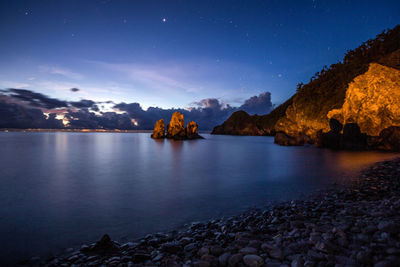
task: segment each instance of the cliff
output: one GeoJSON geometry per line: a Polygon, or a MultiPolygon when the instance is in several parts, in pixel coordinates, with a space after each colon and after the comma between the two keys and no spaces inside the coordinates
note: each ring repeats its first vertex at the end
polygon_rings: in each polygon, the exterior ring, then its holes
{"type": "Polygon", "coordinates": [[[255,115],[252,116],[244,111],[238,111],[233,113],[222,125],[216,126],[213,130],[211,134],[215,134],[240,135],[249,135],[253,136],[264,135],[275,135],[274,127],[278,119],[285,115],[286,108],[291,104],[291,99],[276,108],[267,115],[261,115],[263,116],[255,115]]]}
{"type": "MultiPolygon", "coordinates": [[[[295,94],[287,101],[268,114],[254,119],[248,119],[247,129],[255,126],[262,132],[266,130],[278,133],[276,143],[284,145],[300,145],[304,143],[316,143],[318,133],[328,133],[330,130],[329,119],[336,119],[341,125],[352,124],[358,125],[362,134],[378,137],[384,129],[400,125],[400,25],[380,34],[374,39],[365,42],[357,48],[348,52],[344,57],[343,61],[324,68],[313,76],[307,84],[300,83],[295,94]]],[[[236,125],[233,116],[222,125],[215,128],[214,132],[221,134],[233,134],[226,125],[236,125]]],[[[259,135],[257,131],[254,135],[259,135]]]]}
{"type": "Polygon", "coordinates": [[[371,136],[378,136],[382,130],[391,126],[400,126],[400,70],[384,66],[373,62],[366,73],[356,77],[350,84],[347,90],[345,100],[343,106],[338,109],[333,109],[327,113],[327,117],[336,119],[343,124],[350,123],[357,123],[360,127],[361,132],[365,133],[371,136]]]}

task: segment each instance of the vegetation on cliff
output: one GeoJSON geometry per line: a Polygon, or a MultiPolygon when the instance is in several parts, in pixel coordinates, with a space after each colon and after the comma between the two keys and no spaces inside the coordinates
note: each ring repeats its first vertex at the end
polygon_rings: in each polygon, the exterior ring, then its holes
{"type": "MultiPolygon", "coordinates": [[[[399,93],[392,94],[398,86],[400,79],[398,72],[400,68],[400,24],[394,28],[383,32],[374,38],[363,43],[355,49],[347,52],[343,61],[324,68],[313,76],[307,84],[298,84],[296,93],[288,100],[266,115],[251,119],[248,123],[253,123],[263,132],[283,132],[289,136],[295,137],[299,135],[306,135],[314,139],[319,130],[326,132],[330,131],[329,118],[335,118],[343,124],[357,122],[345,107],[353,104],[353,93],[360,90],[347,91],[353,81],[361,83],[369,87],[368,97],[360,98],[368,108],[366,108],[365,117],[373,113],[372,102],[376,100],[376,88],[380,86],[380,90],[386,90],[386,99],[379,98],[378,116],[387,118],[384,123],[378,125],[378,119],[373,128],[375,134],[379,135],[380,131],[387,127],[396,125],[396,115],[400,105],[394,99],[399,93]],[[361,78],[364,73],[367,77],[361,78]]],[[[222,134],[241,134],[223,130],[236,123],[233,115],[224,124],[215,128],[213,133],[222,134]]],[[[350,113],[360,112],[360,108],[353,108],[350,113]]],[[[368,127],[360,125],[362,130],[368,127]]],[[[254,135],[258,135],[255,131],[254,135]]]]}

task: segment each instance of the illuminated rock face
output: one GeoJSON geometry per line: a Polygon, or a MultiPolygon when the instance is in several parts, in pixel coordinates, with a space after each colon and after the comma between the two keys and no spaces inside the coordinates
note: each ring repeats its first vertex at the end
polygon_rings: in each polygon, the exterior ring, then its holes
{"type": "Polygon", "coordinates": [[[150,136],[155,139],[160,139],[165,137],[165,124],[163,119],[161,119],[156,122],[154,127],[153,134],[150,136]]]}
{"type": "Polygon", "coordinates": [[[157,139],[165,138],[177,140],[194,139],[204,139],[198,133],[198,125],[193,121],[189,122],[186,128],[184,128],[184,115],[178,112],[174,112],[172,116],[171,120],[167,127],[167,133],[165,136],[165,124],[163,119],[158,120],[155,124],[153,132],[151,136],[152,138],[157,139]]]}
{"type": "Polygon", "coordinates": [[[186,132],[184,126],[184,115],[178,112],[174,112],[172,116],[171,120],[167,127],[167,138],[178,140],[182,140],[186,138],[186,132]]]}
{"type": "Polygon", "coordinates": [[[317,139],[317,132],[326,133],[330,131],[329,119],[334,118],[343,125],[355,123],[360,127],[360,131],[370,136],[378,136],[382,130],[391,126],[400,126],[400,71],[396,69],[388,67],[375,63],[371,63],[367,72],[358,76],[349,84],[344,101],[343,107],[336,109],[332,109],[324,116],[312,118],[304,114],[302,106],[298,106],[295,99],[286,111],[286,116],[279,119],[275,126],[276,132],[283,132],[287,135],[293,137],[305,134],[313,139],[317,139]]]}
{"type": "Polygon", "coordinates": [[[198,125],[193,121],[192,121],[188,123],[186,129],[186,135],[188,139],[194,139],[199,138],[198,131],[198,125]]]}
{"type": "Polygon", "coordinates": [[[400,126],[400,70],[395,69],[378,64],[372,63],[366,73],[355,78],[353,82],[349,84],[346,94],[345,101],[341,109],[333,109],[327,114],[328,118],[335,118],[343,124],[350,123],[357,123],[360,127],[361,132],[365,133],[371,136],[378,136],[382,130],[391,126],[400,126]]]}

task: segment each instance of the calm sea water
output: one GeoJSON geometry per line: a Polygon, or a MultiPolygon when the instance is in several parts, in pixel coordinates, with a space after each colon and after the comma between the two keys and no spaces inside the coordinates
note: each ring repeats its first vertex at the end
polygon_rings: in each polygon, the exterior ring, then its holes
{"type": "Polygon", "coordinates": [[[371,152],[338,152],[310,147],[282,147],[273,144],[273,137],[244,137],[203,135],[207,139],[181,142],[165,140],[160,141],[152,140],[147,133],[16,133],[0,133],[0,260],[4,262],[27,258],[36,255],[47,256],[69,247],[97,240],[106,232],[115,240],[139,237],[147,233],[173,229],[189,222],[236,214],[250,207],[261,207],[268,203],[298,198],[314,190],[323,188],[335,181],[350,179],[352,173],[371,163],[394,157],[394,154],[371,152]]]}

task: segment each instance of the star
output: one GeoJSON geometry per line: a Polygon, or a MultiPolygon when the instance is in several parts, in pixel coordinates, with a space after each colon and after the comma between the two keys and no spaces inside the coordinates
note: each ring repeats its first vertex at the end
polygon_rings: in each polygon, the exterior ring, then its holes
{"type": "Polygon", "coordinates": [[[166,23],[165,22],[168,20],[166,18],[162,18],[162,22],[166,23]]]}

